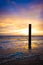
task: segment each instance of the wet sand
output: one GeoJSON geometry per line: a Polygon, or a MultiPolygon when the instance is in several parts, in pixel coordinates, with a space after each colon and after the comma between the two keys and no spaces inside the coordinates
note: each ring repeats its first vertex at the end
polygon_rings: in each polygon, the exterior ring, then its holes
{"type": "MultiPolygon", "coordinates": [[[[30,50],[29,53],[24,53],[24,56],[22,53],[18,52],[19,54],[19,55],[15,57],[17,58],[7,58],[8,60],[6,62],[6,59],[2,58],[1,61],[2,59],[5,60],[4,62],[0,63],[0,65],[43,65],[43,50],[42,49],[40,50],[39,48],[40,51],[36,52],[35,48],[34,50],[30,50]]],[[[38,50],[38,49],[37,49],[37,50],[38,50]]]]}

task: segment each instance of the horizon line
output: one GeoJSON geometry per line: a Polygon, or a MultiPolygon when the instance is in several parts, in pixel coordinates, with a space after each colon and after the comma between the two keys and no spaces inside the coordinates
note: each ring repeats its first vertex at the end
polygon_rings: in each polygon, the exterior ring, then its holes
{"type": "MultiPolygon", "coordinates": [[[[0,35],[1,36],[30,36],[28,35],[0,35]]],[[[43,36],[43,35],[30,35],[33,36],[43,36]]]]}

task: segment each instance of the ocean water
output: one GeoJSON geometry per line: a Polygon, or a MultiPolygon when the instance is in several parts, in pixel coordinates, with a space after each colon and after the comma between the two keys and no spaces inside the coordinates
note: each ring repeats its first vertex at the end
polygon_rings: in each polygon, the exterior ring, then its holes
{"type": "MultiPolygon", "coordinates": [[[[28,37],[26,36],[0,36],[0,64],[2,62],[6,62],[6,61],[14,59],[17,60],[22,60],[26,57],[27,58],[31,57],[32,55],[30,54],[33,53],[38,54],[42,53],[43,49],[43,36],[32,36],[31,40],[32,38],[31,43],[31,53],[30,52],[28,45],[29,44],[28,41],[28,37]],[[3,59],[4,59],[4,60],[3,61],[3,59]]],[[[33,56],[34,56],[34,55],[33,54],[33,56]]]]}

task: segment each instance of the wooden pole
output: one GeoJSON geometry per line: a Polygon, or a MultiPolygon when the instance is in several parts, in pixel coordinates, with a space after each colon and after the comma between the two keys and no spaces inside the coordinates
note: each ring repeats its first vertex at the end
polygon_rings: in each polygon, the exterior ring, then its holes
{"type": "Polygon", "coordinates": [[[31,48],[31,24],[29,24],[29,35],[28,46],[30,50],[31,48]]]}

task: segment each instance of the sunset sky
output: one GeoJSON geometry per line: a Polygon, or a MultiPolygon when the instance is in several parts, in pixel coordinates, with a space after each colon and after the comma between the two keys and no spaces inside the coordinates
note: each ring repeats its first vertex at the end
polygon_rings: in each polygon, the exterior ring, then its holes
{"type": "Polygon", "coordinates": [[[28,35],[28,25],[31,24],[32,24],[32,35],[43,35],[43,0],[0,0],[0,35],[28,35]]]}

